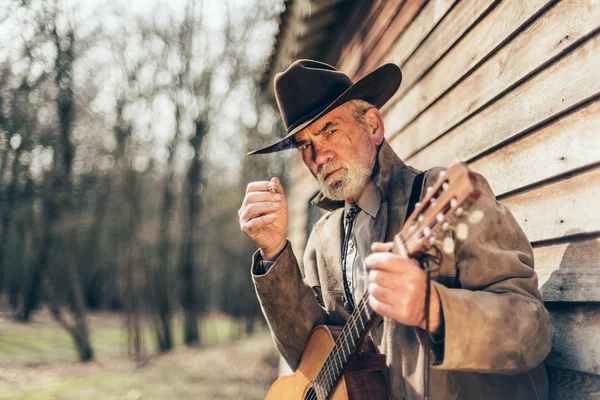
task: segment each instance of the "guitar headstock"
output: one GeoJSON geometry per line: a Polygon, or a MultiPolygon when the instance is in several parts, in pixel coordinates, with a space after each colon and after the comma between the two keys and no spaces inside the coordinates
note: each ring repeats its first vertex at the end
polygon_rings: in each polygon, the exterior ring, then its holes
{"type": "Polygon", "coordinates": [[[422,200],[415,205],[415,209],[394,241],[394,252],[408,256],[414,256],[432,247],[441,247],[443,252],[451,254],[454,250],[454,242],[449,232],[454,231],[457,239],[464,240],[468,235],[468,226],[465,219],[470,223],[478,223],[483,217],[483,213],[479,210],[469,210],[480,194],[475,187],[473,175],[464,163],[456,163],[440,173],[438,180],[434,186],[428,187],[422,200]]]}

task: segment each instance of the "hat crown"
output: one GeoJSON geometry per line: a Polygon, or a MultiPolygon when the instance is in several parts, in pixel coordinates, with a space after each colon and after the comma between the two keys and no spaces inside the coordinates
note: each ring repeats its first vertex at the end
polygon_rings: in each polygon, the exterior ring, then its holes
{"type": "Polygon", "coordinates": [[[286,71],[276,74],[274,81],[275,95],[279,110],[287,132],[328,106],[353,85],[352,80],[346,75],[328,64],[313,60],[302,60],[295,61],[286,71]]]}

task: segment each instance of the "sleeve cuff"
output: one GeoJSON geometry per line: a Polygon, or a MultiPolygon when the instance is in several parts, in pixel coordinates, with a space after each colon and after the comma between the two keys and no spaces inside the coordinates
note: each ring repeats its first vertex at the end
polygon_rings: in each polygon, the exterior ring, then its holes
{"type": "Polygon", "coordinates": [[[289,239],[284,247],[281,251],[275,258],[274,260],[270,261],[264,260],[261,255],[260,250],[257,250],[254,254],[253,258],[252,271],[253,276],[259,276],[267,274],[269,271],[277,261],[280,256],[287,248],[289,244],[289,239]]]}

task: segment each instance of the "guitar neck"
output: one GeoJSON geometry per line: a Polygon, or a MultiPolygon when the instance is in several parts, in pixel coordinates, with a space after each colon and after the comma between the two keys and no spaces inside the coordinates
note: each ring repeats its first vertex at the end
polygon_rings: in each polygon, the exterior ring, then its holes
{"type": "Polygon", "coordinates": [[[315,390],[320,394],[319,398],[326,398],[331,393],[351,358],[352,355],[362,342],[372,326],[377,315],[371,308],[368,303],[368,291],[360,301],[338,337],[333,348],[320,371],[314,383],[315,390]]]}

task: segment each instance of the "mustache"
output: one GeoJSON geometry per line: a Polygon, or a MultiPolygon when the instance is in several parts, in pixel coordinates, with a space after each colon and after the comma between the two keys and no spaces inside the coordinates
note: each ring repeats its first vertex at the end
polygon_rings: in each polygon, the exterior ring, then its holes
{"type": "Polygon", "coordinates": [[[340,160],[336,161],[332,161],[326,164],[323,164],[318,167],[317,174],[318,180],[322,182],[328,174],[332,172],[341,168],[346,168],[347,170],[347,164],[340,160]]]}

